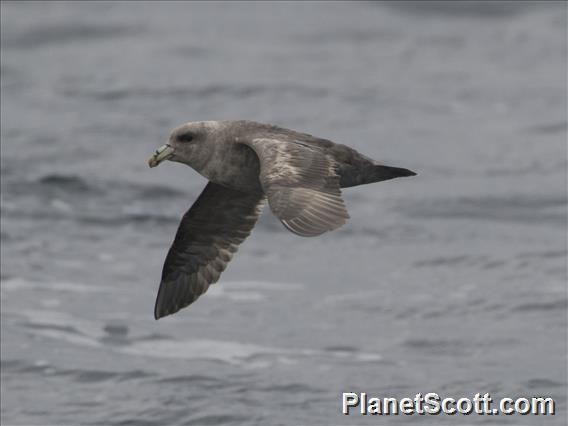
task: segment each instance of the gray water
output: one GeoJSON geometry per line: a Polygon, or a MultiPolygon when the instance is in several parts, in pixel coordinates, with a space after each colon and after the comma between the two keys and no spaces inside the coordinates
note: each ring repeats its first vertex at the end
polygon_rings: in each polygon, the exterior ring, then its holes
{"type": "Polygon", "coordinates": [[[567,355],[566,184],[566,5],[561,2],[403,3],[84,3],[1,3],[1,244],[1,415],[5,425],[194,425],[535,424],[566,424],[567,355]],[[417,171],[419,176],[349,189],[343,193],[352,219],[340,230],[311,240],[288,233],[267,210],[220,280],[191,307],[156,323],[152,315],[162,264],[180,218],[205,185],[205,180],[185,165],[167,163],[150,171],[146,158],[165,141],[171,129],[183,122],[216,119],[246,119],[270,122],[344,143],[375,159],[417,171]],[[493,398],[545,396],[557,400],[557,416],[419,416],[379,417],[341,414],[341,392],[362,392],[381,397],[412,397],[419,392],[457,398],[488,392],[493,398]]]}

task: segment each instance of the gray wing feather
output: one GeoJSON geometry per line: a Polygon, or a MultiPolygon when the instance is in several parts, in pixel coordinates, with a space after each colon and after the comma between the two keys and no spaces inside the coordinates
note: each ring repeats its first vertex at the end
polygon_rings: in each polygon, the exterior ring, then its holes
{"type": "Polygon", "coordinates": [[[191,304],[213,284],[217,281],[240,244],[251,232],[262,209],[264,197],[260,194],[247,194],[209,182],[199,197],[183,217],[164,264],[161,281],[155,305],[154,315],[156,319],[172,314],[191,304]]]}
{"type": "Polygon", "coordinates": [[[344,224],[349,217],[344,203],[342,199],[337,171],[337,163],[318,148],[297,141],[263,138],[259,138],[244,143],[252,148],[260,159],[260,179],[262,187],[267,196],[270,207],[273,212],[290,231],[302,236],[316,236],[339,227],[344,224]]]}

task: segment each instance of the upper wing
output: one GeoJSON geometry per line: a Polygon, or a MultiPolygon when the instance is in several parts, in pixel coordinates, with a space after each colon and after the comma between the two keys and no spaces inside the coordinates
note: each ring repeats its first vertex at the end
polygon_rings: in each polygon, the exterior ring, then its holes
{"type": "Polygon", "coordinates": [[[263,138],[258,138],[248,142],[243,142],[255,151],[260,161],[260,179],[262,187],[266,194],[272,211],[290,231],[302,236],[316,236],[339,227],[344,224],[349,217],[341,195],[337,170],[337,163],[316,147],[297,141],[263,138]]]}
{"type": "Polygon", "coordinates": [[[154,315],[156,319],[172,314],[194,302],[211,284],[216,282],[240,244],[250,233],[255,224],[263,206],[263,194],[247,194],[209,182],[199,197],[183,217],[172,245],[167,255],[163,269],[161,281],[156,301],[154,315]]]}

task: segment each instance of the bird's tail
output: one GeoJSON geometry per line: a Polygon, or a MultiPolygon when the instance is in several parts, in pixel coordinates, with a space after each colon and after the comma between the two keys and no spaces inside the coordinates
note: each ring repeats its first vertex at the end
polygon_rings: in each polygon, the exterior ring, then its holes
{"type": "Polygon", "coordinates": [[[410,170],[403,168],[389,166],[378,163],[369,159],[361,163],[351,166],[343,167],[340,171],[341,178],[340,182],[340,186],[344,188],[367,184],[388,180],[395,178],[416,175],[416,173],[410,170]]]}

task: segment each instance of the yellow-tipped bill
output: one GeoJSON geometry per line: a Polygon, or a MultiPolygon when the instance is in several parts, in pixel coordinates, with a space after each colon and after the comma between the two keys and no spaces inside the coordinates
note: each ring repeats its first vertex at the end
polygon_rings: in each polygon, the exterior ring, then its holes
{"type": "Polygon", "coordinates": [[[173,155],[174,149],[170,145],[166,144],[157,149],[150,159],[149,159],[148,163],[150,167],[155,167],[159,165],[163,161],[169,159],[173,155]]]}

